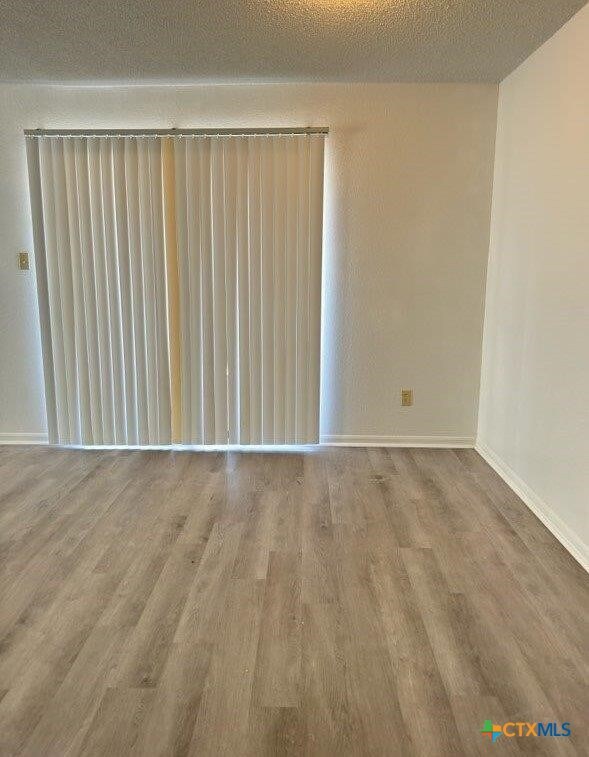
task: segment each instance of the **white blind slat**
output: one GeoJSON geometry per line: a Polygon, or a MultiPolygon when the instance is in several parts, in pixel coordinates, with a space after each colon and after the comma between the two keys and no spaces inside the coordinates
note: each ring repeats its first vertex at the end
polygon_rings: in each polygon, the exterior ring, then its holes
{"type": "MultiPolygon", "coordinates": [[[[89,165],[87,139],[75,139],[74,154],[77,194],[78,218],[80,237],[80,248],[82,284],[84,308],[82,313],[75,314],[83,323],[85,334],[88,389],[90,408],[90,432],[83,440],[85,444],[101,444],[103,440],[99,346],[94,268],[94,256],[92,244],[92,229],[90,205],[89,165]]],[[[80,366],[79,378],[81,382],[84,373],[80,366]]]]}
{"type": "Polygon", "coordinates": [[[308,438],[318,439],[319,435],[320,403],[321,302],[322,262],[322,245],[323,227],[322,223],[323,211],[323,186],[324,140],[321,136],[312,135],[308,138],[310,155],[309,169],[309,300],[308,386],[306,434],[308,438]]]}
{"type": "Polygon", "coordinates": [[[123,344],[121,314],[121,301],[119,285],[119,255],[117,240],[117,221],[114,191],[112,140],[102,140],[100,154],[103,204],[105,265],[107,276],[107,288],[109,308],[108,312],[110,343],[110,363],[112,379],[113,414],[113,443],[124,444],[127,437],[125,399],[125,383],[123,361],[123,344]]]}
{"type": "Polygon", "coordinates": [[[77,390],[78,396],[78,426],[74,437],[77,443],[92,443],[92,429],[88,367],[87,332],[85,317],[84,291],[82,266],[83,262],[77,180],[76,167],[75,144],[71,139],[63,142],[63,160],[66,188],[69,242],[71,269],[71,279],[73,294],[73,309],[75,349],[74,353],[77,390]]]}
{"type": "Polygon", "coordinates": [[[53,197],[54,195],[56,258],[57,262],[59,295],[62,320],[62,336],[65,371],[65,385],[63,393],[67,407],[67,423],[66,435],[79,443],[80,437],[80,420],[76,365],[76,353],[74,307],[70,244],[70,229],[67,196],[67,187],[64,157],[64,140],[53,140],[52,149],[53,197]]]}
{"type": "Polygon", "coordinates": [[[157,390],[157,414],[158,418],[155,436],[156,444],[169,444],[171,440],[171,410],[167,296],[165,239],[164,234],[164,207],[162,191],[163,174],[162,161],[162,140],[148,140],[150,175],[152,224],[153,286],[155,313],[155,334],[153,341],[156,358],[156,373],[154,380],[157,390]]]}
{"type": "Polygon", "coordinates": [[[145,314],[143,291],[143,270],[141,246],[142,246],[139,189],[139,161],[137,140],[125,138],[125,172],[127,187],[127,207],[130,273],[132,300],[134,359],[133,363],[135,387],[137,426],[137,444],[149,444],[148,400],[147,387],[145,314]]]}
{"type": "Polygon", "coordinates": [[[223,141],[214,139],[211,144],[210,161],[211,215],[211,231],[210,248],[212,264],[213,305],[214,383],[214,440],[216,444],[226,444],[228,440],[227,391],[227,334],[226,303],[227,295],[226,262],[227,250],[225,234],[225,174],[223,141]]]}
{"type": "Polygon", "coordinates": [[[274,187],[273,232],[274,294],[273,311],[274,378],[273,376],[274,400],[273,419],[274,423],[273,436],[277,442],[285,441],[286,367],[286,308],[287,304],[286,255],[286,207],[288,202],[286,183],[286,145],[290,137],[278,137],[273,141],[274,187]]]}
{"type": "Polygon", "coordinates": [[[285,173],[287,202],[286,207],[285,254],[285,275],[287,283],[295,282],[285,287],[285,347],[286,357],[284,385],[285,389],[285,442],[290,443],[296,442],[296,389],[297,385],[296,366],[297,354],[296,350],[297,298],[297,268],[298,246],[297,221],[298,217],[298,152],[300,148],[301,138],[295,137],[286,141],[287,155],[285,173]]]}
{"type": "Polygon", "coordinates": [[[250,430],[249,439],[250,443],[261,443],[263,438],[262,415],[263,411],[262,350],[262,268],[261,193],[262,178],[261,169],[261,150],[262,140],[251,137],[248,141],[248,232],[249,278],[248,296],[249,302],[249,350],[250,384],[249,421],[250,430]]]}
{"type": "Polygon", "coordinates": [[[297,197],[297,233],[298,243],[297,247],[296,312],[296,362],[297,374],[295,442],[304,443],[308,437],[307,430],[308,376],[309,344],[309,215],[310,211],[309,196],[309,140],[304,140],[299,144],[298,157],[298,173],[299,181],[297,197]]]}
{"type": "Polygon", "coordinates": [[[31,205],[33,234],[35,249],[35,262],[37,290],[44,377],[46,410],[48,429],[48,438],[50,443],[58,443],[57,430],[58,425],[56,401],[55,376],[53,358],[50,307],[48,286],[47,253],[45,241],[44,219],[42,189],[42,181],[40,167],[40,155],[41,143],[36,140],[27,140],[27,159],[29,175],[29,186],[31,205]]]}
{"type": "MultiPolygon", "coordinates": [[[[198,308],[200,296],[200,286],[196,296],[193,295],[192,277],[190,269],[195,257],[192,254],[178,255],[179,287],[179,299],[180,319],[184,326],[181,330],[180,338],[181,342],[180,379],[182,396],[181,403],[181,442],[188,443],[194,438],[200,438],[200,423],[193,426],[192,417],[193,410],[200,409],[200,397],[196,400],[192,398],[198,388],[197,379],[192,377],[191,364],[194,356],[200,348],[200,334],[199,321],[192,314],[191,306],[198,308]]],[[[193,201],[189,194],[187,179],[187,154],[188,142],[182,139],[174,148],[175,169],[174,167],[176,203],[176,229],[177,245],[179,250],[187,250],[189,243],[187,212],[193,201]]]]}
{"type": "Polygon", "coordinates": [[[262,379],[262,443],[274,444],[274,363],[275,341],[274,316],[275,280],[274,265],[274,224],[275,220],[274,151],[273,140],[261,140],[261,285],[262,379]]]}
{"type": "Polygon", "coordinates": [[[203,422],[202,444],[215,444],[216,398],[217,384],[215,380],[214,299],[214,288],[215,284],[213,262],[212,217],[211,142],[196,140],[195,145],[197,157],[197,176],[195,180],[199,182],[200,188],[199,194],[200,202],[198,210],[200,229],[198,251],[200,258],[201,284],[200,312],[201,328],[202,371],[202,387],[201,391],[203,422]]]}
{"type": "Polygon", "coordinates": [[[112,140],[113,158],[113,178],[116,225],[116,241],[118,256],[118,280],[120,307],[120,328],[122,343],[122,359],[124,390],[124,438],[128,444],[138,444],[136,385],[134,365],[135,359],[132,283],[131,274],[131,254],[129,240],[129,225],[127,209],[127,181],[125,163],[125,140],[112,140]]]}
{"type": "Polygon", "coordinates": [[[58,443],[67,443],[70,428],[66,373],[64,327],[62,320],[61,293],[58,258],[57,221],[53,165],[53,148],[51,143],[46,142],[40,145],[40,170],[44,225],[44,240],[47,258],[47,287],[49,300],[52,359],[54,374],[56,421],[53,435],[58,443]]]}
{"type": "Polygon", "coordinates": [[[139,192],[140,236],[139,248],[141,257],[142,285],[141,293],[144,311],[145,350],[146,392],[148,431],[148,444],[156,444],[159,430],[159,422],[157,366],[158,353],[157,346],[155,286],[153,236],[153,214],[149,148],[149,139],[142,138],[137,140],[139,192]]]}
{"type": "MultiPolygon", "coordinates": [[[[196,143],[187,141],[185,145],[188,161],[186,172],[184,189],[186,198],[188,239],[187,246],[178,243],[179,250],[185,250],[187,254],[179,256],[187,261],[186,269],[187,275],[186,283],[188,288],[187,296],[188,306],[186,313],[190,319],[186,330],[189,336],[186,345],[189,367],[190,383],[187,387],[187,394],[190,398],[190,414],[191,420],[189,440],[195,443],[205,443],[206,436],[203,425],[203,319],[202,308],[203,286],[202,282],[203,254],[203,221],[201,213],[202,197],[201,165],[202,157],[199,153],[196,143]]],[[[208,329],[209,321],[204,325],[208,329]]]]}
{"type": "Polygon", "coordinates": [[[238,361],[238,319],[237,278],[238,274],[237,259],[237,200],[236,196],[237,168],[237,140],[221,140],[223,151],[223,174],[224,188],[223,207],[225,263],[225,302],[227,389],[227,429],[226,438],[228,443],[234,444],[239,442],[239,424],[238,413],[239,407],[238,384],[239,380],[238,361]]]}
{"type": "Polygon", "coordinates": [[[233,371],[236,377],[237,429],[237,441],[241,444],[250,444],[250,305],[249,288],[250,266],[249,253],[250,247],[248,217],[249,192],[248,179],[248,156],[250,141],[245,138],[236,142],[236,214],[237,314],[238,318],[235,357],[233,371]]]}
{"type": "Polygon", "coordinates": [[[115,444],[114,421],[114,394],[110,328],[110,316],[106,259],[107,253],[106,248],[103,187],[101,160],[101,139],[88,139],[89,167],[90,211],[94,273],[93,279],[96,292],[96,319],[98,330],[100,377],[100,401],[102,420],[102,444],[115,444]]]}

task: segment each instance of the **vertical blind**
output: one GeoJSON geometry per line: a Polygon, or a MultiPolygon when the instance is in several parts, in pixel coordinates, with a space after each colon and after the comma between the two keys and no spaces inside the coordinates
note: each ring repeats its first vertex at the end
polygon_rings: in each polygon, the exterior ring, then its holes
{"type": "Polygon", "coordinates": [[[312,443],[318,441],[323,165],[323,133],[173,136],[29,136],[27,149],[33,222],[49,435],[51,443],[79,445],[260,444],[312,443]]]}

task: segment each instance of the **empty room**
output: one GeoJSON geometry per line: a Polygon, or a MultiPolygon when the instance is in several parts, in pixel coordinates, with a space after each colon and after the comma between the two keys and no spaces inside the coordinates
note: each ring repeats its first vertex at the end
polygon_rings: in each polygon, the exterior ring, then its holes
{"type": "Polygon", "coordinates": [[[93,2],[2,0],[0,38],[0,757],[447,757],[496,754],[589,755],[589,19],[587,0],[143,0],[93,2]]]}

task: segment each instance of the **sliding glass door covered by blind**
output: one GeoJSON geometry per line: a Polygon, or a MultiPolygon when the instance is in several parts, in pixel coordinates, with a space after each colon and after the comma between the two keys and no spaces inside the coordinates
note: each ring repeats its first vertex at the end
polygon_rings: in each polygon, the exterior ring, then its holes
{"type": "Polygon", "coordinates": [[[311,133],[186,136],[29,136],[28,156],[49,433],[52,443],[81,445],[252,444],[312,443],[318,441],[323,164],[324,135],[311,133]]]}

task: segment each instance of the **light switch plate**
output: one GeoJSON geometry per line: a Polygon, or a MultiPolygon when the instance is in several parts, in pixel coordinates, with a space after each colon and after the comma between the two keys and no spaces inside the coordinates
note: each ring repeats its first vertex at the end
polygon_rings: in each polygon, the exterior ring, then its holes
{"type": "Polygon", "coordinates": [[[19,269],[25,271],[30,269],[29,256],[28,252],[24,251],[18,252],[18,265],[19,269]]]}

